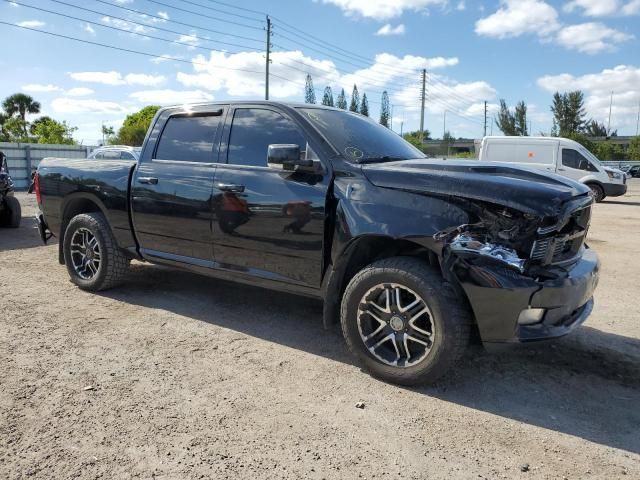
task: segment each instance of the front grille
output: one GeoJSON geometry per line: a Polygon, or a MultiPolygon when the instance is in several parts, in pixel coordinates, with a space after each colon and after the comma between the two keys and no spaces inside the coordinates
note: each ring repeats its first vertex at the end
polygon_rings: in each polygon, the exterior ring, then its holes
{"type": "MultiPolygon", "coordinates": [[[[534,241],[531,249],[530,260],[535,263],[547,264],[564,262],[573,259],[579,252],[584,243],[590,221],[591,211],[591,207],[587,207],[573,212],[566,224],[552,235],[534,241]]],[[[547,229],[544,233],[548,233],[547,229]]]]}

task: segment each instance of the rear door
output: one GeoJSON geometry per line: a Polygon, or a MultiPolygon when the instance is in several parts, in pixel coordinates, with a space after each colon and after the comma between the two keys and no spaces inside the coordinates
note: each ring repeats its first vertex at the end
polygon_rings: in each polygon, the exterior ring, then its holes
{"type": "Polygon", "coordinates": [[[220,163],[217,167],[214,184],[214,214],[213,229],[215,245],[215,261],[220,267],[268,279],[318,288],[321,280],[325,206],[329,182],[327,165],[322,174],[315,174],[277,170],[267,167],[267,149],[270,144],[298,144],[309,158],[314,156],[305,134],[286,112],[262,105],[256,106],[244,105],[230,111],[221,142],[220,163]]]}
{"type": "Polygon", "coordinates": [[[171,260],[206,266],[210,266],[213,259],[212,236],[211,232],[213,180],[222,119],[225,111],[224,105],[190,110],[174,109],[165,111],[157,121],[147,142],[151,148],[145,148],[134,175],[131,189],[132,215],[135,232],[144,256],[171,260]]]}
{"type": "Polygon", "coordinates": [[[550,141],[528,141],[524,138],[516,139],[498,139],[488,142],[486,160],[496,162],[515,163],[527,167],[555,171],[556,142],[550,141]]]}

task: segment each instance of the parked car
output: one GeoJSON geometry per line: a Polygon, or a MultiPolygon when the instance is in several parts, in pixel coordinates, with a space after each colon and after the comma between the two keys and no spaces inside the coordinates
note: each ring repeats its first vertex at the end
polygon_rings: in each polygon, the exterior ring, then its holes
{"type": "Polygon", "coordinates": [[[339,321],[349,349],[365,369],[384,380],[405,384],[431,382],[442,376],[462,355],[475,330],[485,345],[524,343],[563,336],[582,324],[591,312],[599,268],[598,256],[585,244],[593,200],[587,187],[570,179],[502,164],[431,160],[392,131],[359,114],[316,105],[269,102],[236,102],[162,108],[151,123],[139,160],[73,160],[50,158],[41,161],[36,178],[39,228],[43,237],[50,231],[58,237],[60,263],[65,264],[72,282],[84,290],[95,291],[110,288],[122,282],[131,259],[178,267],[207,275],[324,299],[324,326],[339,321]]]}
{"type": "Polygon", "coordinates": [[[88,158],[91,159],[120,160],[138,160],[140,154],[141,148],[139,147],[124,146],[118,145],[107,146],[99,147],[92,151],[88,158]]]}
{"type": "Polygon", "coordinates": [[[6,155],[0,151],[0,227],[6,227],[19,228],[21,220],[21,206],[18,200],[14,195],[14,184],[9,174],[9,170],[6,155]]]}
{"type": "Polygon", "coordinates": [[[628,168],[625,173],[626,173],[629,178],[640,178],[640,165],[633,165],[628,168]]]}
{"type": "Polygon", "coordinates": [[[490,161],[504,163],[511,163],[555,173],[570,178],[586,185],[592,190],[596,202],[600,202],[608,196],[621,196],[627,192],[626,177],[622,171],[603,166],[595,156],[580,144],[570,139],[555,137],[510,137],[488,136],[482,140],[479,156],[479,161],[490,161]]]}

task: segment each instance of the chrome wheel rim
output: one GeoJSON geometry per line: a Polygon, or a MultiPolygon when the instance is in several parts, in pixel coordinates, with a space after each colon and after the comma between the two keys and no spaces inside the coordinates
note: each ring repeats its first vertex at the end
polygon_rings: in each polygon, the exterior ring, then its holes
{"type": "Polygon", "coordinates": [[[432,314],[425,300],[411,289],[403,285],[391,283],[378,284],[366,292],[361,299],[357,313],[357,321],[359,333],[362,341],[367,350],[378,360],[387,365],[404,368],[412,367],[424,361],[428,356],[432,348],[436,332],[432,314]]]}
{"type": "Polygon", "coordinates": [[[90,280],[98,274],[101,262],[101,253],[99,244],[95,235],[89,229],[81,228],[74,232],[72,237],[70,246],[71,260],[74,270],[79,277],[85,280],[90,280]]]}

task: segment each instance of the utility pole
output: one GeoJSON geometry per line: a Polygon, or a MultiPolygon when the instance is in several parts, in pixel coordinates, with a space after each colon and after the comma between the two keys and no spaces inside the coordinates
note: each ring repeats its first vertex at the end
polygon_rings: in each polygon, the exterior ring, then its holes
{"type": "Polygon", "coordinates": [[[486,136],[487,134],[487,101],[484,101],[484,135],[482,136],[486,136]]]}
{"type": "Polygon", "coordinates": [[[443,139],[444,141],[446,130],[446,116],[447,112],[448,111],[444,110],[443,123],[443,139]]]}
{"type": "Polygon", "coordinates": [[[490,135],[493,136],[493,126],[495,122],[495,117],[492,117],[492,119],[490,131],[490,135]]]}
{"type": "Polygon", "coordinates": [[[266,37],[266,54],[265,77],[265,100],[269,100],[269,77],[270,57],[271,41],[270,43],[271,33],[271,28],[272,26],[270,17],[267,14],[266,18],[267,22],[266,37]]]}
{"type": "Polygon", "coordinates": [[[422,69],[422,77],[421,100],[421,107],[420,126],[420,130],[419,137],[421,145],[423,144],[424,140],[424,114],[425,110],[426,90],[426,69],[422,69]]]}
{"type": "Polygon", "coordinates": [[[608,120],[607,135],[608,137],[611,130],[611,120],[612,106],[613,94],[613,90],[611,93],[610,102],[609,115],[608,120]]]}
{"type": "Polygon", "coordinates": [[[393,114],[394,106],[395,105],[391,104],[391,111],[390,124],[390,128],[393,132],[393,114]]]}

